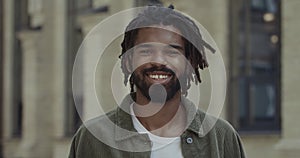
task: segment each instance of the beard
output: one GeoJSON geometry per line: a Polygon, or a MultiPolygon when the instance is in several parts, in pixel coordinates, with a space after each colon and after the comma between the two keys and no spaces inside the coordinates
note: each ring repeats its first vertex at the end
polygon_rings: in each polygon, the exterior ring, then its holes
{"type": "MultiPolygon", "coordinates": [[[[175,74],[172,70],[165,67],[166,66],[161,67],[157,66],[152,66],[151,68],[147,68],[140,71],[136,69],[136,71],[132,73],[133,81],[133,82],[138,89],[139,89],[143,96],[145,96],[149,101],[159,103],[163,103],[172,99],[175,95],[181,88],[180,82],[176,75],[175,74]],[[160,71],[165,72],[171,74],[171,76],[170,80],[166,83],[161,84],[155,83],[154,84],[149,82],[146,78],[147,77],[147,73],[151,72],[155,72],[153,71],[160,71]]],[[[183,82],[181,82],[181,83],[185,83],[183,82]]]]}

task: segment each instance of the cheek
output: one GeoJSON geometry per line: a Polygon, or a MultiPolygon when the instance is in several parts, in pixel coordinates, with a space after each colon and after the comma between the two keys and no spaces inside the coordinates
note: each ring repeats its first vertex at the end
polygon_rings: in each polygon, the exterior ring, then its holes
{"type": "Polygon", "coordinates": [[[141,65],[145,65],[150,62],[149,61],[149,60],[145,58],[141,58],[134,56],[133,55],[132,62],[132,66],[133,72],[135,69],[139,69],[139,68],[143,66],[141,65]]]}
{"type": "Polygon", "coordinates": [[[181,76],[186,70],[187,65],[186,62],[185,58],[179,58],[175,59],[169,61],[170,65],[175,72],[177,76],[181,76]]]}
{"type": "Polygon", "coordinates": [[[135,75],[140,77],[141,75],[142,77],[142,72],[143,68],[141,67],[139,67],[135,69],[134,72],[135,75]]]}

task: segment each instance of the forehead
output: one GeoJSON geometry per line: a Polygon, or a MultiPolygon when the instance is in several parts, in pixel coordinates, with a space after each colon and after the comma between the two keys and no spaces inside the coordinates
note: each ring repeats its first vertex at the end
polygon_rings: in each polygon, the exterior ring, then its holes
{"type": "Polygon", "coordinates": [[[172,44],[180,45],[180,46],[184,47],[184,41],[181,35],[181,32],[176,28],[172,26],[165,26],[158,25],[154,26],[142,28],[139,29],[135,40],[135,45],[139,45],[140,44],[154,42],[156,43],[167,44],[167,45],[172,44]]]}

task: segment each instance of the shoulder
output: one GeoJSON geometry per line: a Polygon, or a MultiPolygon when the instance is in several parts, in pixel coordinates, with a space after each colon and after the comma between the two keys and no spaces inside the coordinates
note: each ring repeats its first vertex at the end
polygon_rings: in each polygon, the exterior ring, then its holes
{"type": "MultiPolygon", "coordinates": [[[[88,134],[93,133],[93,131],[98,130],[108,130],[108,126],[109,127],[112,127],[113,123],[114,125],[116,121],[116,110],[114,110],[107,113],[97,117],[89,120],[83,123],[77,131],[75,135],[80,137],[80,136],[88,134]]],[[[109,128],[111,131],[112,129],[109,128]]]]}
{"type": "Polygon", "coordinates": [[[72,148],[77,150],[84,151],[89,149],[84,149],[87,148],[92,148],[96,146],[103,146],[102,142],[107,140],[108,139],[113,139],[114,123],[111,121],[115,121],[113,119],[116,114],[116,110],[112,110],[114,111],[108,112],[108,113],[95,118],[87,121],[82,124],[74,135],[73,137],[72,144],[72,148]]]}
{"type": "Polygon", "coordinates": [[[117,110],[115,110],[117,109],[113,110],[109,112],[94,118],[86,121],[85,123],[84,121],[84,126],[87,128],[94,127],[104,122],[109,120],[113,122],[115,122],[116,114],[117,114],[117,110]]]}
{"type": "Polygon", "coordinates": [[[231,157],[244,158],[245,156],[244,150],[243,147],[242,142],[239,135],[232,125],[227,121],[221,118],[216,117],[206,113],[200,110],[197,111],[198,115],[197,115],[201,121],[201,125],[204,129],[205,135],[210,141],[212,146],[218,146],[219,149],[223,150],[224,157],[231,157]]]}
{"type": "Polygon", "coordinates": [[[215,129],[221,133],[233,134],[237,134],[236,130],[235,129],[228,121],[221,118],[218,118],[215,125],[215,129]]]}
{"type": "Polygon", "coordinates": [[[232,125],[226,120],[223,119],[219,117],[217,117],[198,109],[196,114],[195,116],[195,120],[199,120],[195,122],[197,122],[200,124],[199,127],[203,127],[205,129],[203,130],[211,131],[211,130],[221,134],[230,133],[236,133],[236,131],[232,125]]]}

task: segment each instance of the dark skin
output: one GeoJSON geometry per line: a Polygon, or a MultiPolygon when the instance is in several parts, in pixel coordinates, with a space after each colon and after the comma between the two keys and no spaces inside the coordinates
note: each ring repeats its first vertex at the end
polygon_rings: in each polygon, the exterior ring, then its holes
{"type": "Polygon", "coordinates": [[[155,25],[155,27],[159,27],[164,29],[152,28],[143,28],[139,30],[135,42],[135,46],[132,57],[132,63],[127,63],[127,69],[132,73],[131,67],[135,71],[136,75],[140,80],[142,86],[150,86],[154,84],[161,84],[165,88],[167,93],[172,93],[172,96],[163,103],[153,102],[146,97],[143,89],[139,88],[138,83],[135,83],[136,87],[136,103],[134,106],[134,112],[140,122],[147,130],[156,135],[164,137],[173,137],[180,136],[185,129],[186,123],[186,113],[184,108],[181,104],[181,90],[179,89],[174,92],[174,88],[172,89],[176,82],[177,77],[184,76],[186,72],[186,62],[184,48],[184,41],[180,35],[180,31],[172,26],[155,25]],[[152,66],[163,67],[171,70],[175,73],[173,74],[163,71],[156,70],[148,73],[143,73],[143,70],[149,68],[154,67],[152,66]]]}

